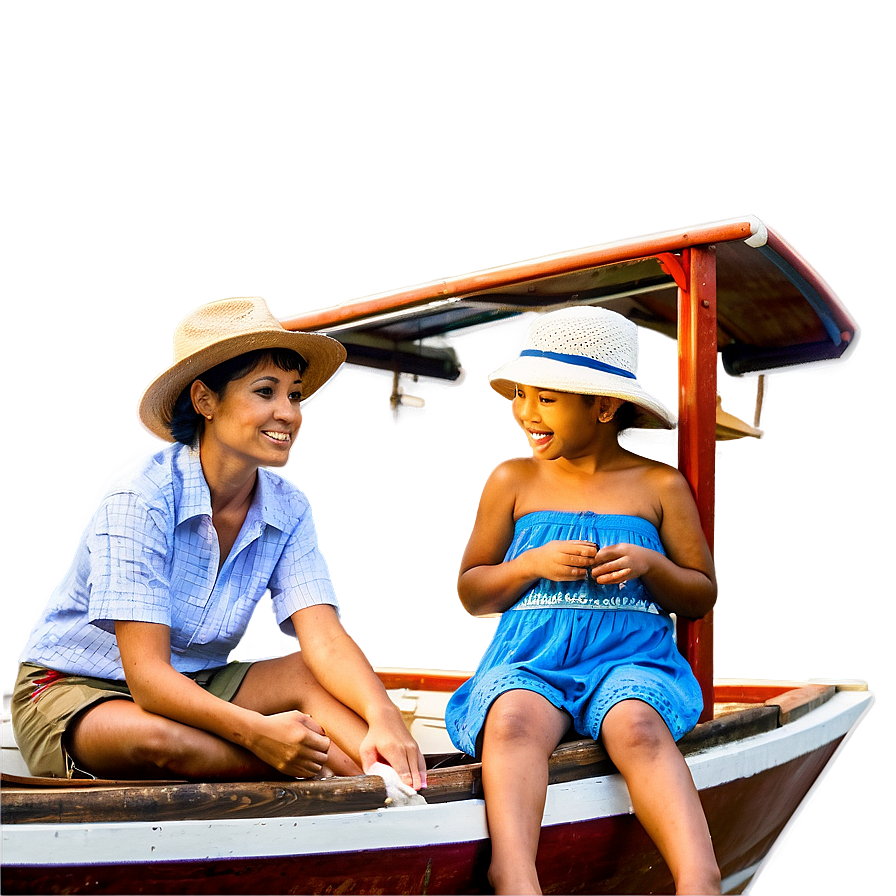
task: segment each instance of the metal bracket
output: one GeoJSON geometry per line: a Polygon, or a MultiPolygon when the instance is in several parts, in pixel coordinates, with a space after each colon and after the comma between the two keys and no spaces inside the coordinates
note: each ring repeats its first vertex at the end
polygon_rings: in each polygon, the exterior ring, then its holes
{"type": "Polygon", "coordinates": [[[664,272],[673,278],[679,288],[684,292],[688,292],[688,277],[682,262],[682,257],[671,253],[660,253],[655,256],[664,272]]]}

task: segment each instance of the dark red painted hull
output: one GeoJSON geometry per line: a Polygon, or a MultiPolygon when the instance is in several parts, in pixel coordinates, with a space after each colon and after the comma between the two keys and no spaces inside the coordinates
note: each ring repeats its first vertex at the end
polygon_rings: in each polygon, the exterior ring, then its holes
{"type": "MultiPolygon", "coordinates": [[[[3,893],[189,893],[193,894],[352,893],[490,893],[486,877],[489,854],[488,840],[437,846],[255,859],[241,858],[203,862],[169,862],[41,868],[4,867],[2,881],[3,893]]],[[[622,815],[544,828],[538,855],[539,874],[545,893],[671,893],[675,891],[666,865],[634,815],[622,815]]],[[[840,744],[840,738],[814,752],[748,778],[723,784],[701,792],[723,878],[755,865],[764,856],[840,744]]]]}

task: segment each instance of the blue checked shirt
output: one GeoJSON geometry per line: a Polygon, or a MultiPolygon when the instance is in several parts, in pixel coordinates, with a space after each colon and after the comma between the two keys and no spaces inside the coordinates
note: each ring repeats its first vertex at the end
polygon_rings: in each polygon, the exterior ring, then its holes
{"type": "Polygon", "coordinates": [[[338,606],[327,567],[319,551],[309,503],[303,493],[287,481],[265,469],[259,469],[256,492],[240,534],[219,572],[218,538],[212,524],[210,496],[197,451],[177,443],[157,453],[110,489],[84,532],[70,570],[49,601],[20,659],[66,673],[121,680],[125,678],[113,629],[116,619],[164,624],[171,630],[171,662],[179,672],[193,672],[226,664],[228,656],[243,635],[257,603],[269,589],[276,619],[284,633],[295,634],[290,617],[297,610],[319,604],[338,606]]]}

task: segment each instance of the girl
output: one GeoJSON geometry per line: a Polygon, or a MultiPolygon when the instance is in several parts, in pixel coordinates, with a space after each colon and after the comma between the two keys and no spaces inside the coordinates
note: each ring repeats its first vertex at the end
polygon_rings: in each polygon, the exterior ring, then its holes
{"type": "Polygon", "coordinates": [[[85,531],[69,573],[49,601],[24,650],[13,699],[13,722],[21,751],[34,775],[204,779],[359,774],[381,760],[392,766],[406,785],[419,788],[426,778],[423,757],[369,663],[338,621],[336,598],[317,541],[308,501],[295,486],[264,468],[285,465],[302,423],[301,402],[326,382],[346,357],[342,345],[326,336],[285,331],[259,297],[205,304],[182,321],[175,334],[175,363],[150,385],[140,405],[141,420],[154,433],[172,444],[111,487],[85,531]],[[269,589],[279,626],[298,637],[302,652],[253,663],[228,663],[228,655],[240,639],[259,600],[269,589]]]}
{"type": "Polygon", "coordinates": [[[697,618],[709,612],[717,596],[714,568],[687,482],[675,468],[635,455],[619,445],[618,432],[629,426],[674,428],[674,417],[637,383],[637,327],[606,308],[581,307],[546,314],[530,327],[521,356],[490,376],[491,386],[512,401],[513,416],[526,434],[533,457],[504,462],[488,478],[459,574],[458,592],[471,615],[504,614],[475,675],[452,696],[446,717],[455,746],[480,758],[492,850],[489,878],[498,893],[540,893],[535,864],[548,778],[548,758],[569,729],[598,738],[627,782],[635,813],[666,859],[680,893],[720,892],[720,876],[698,794],[676,742],[695,724],[703,705],[698,683],[676,647],[670,613],[697,618]]]}

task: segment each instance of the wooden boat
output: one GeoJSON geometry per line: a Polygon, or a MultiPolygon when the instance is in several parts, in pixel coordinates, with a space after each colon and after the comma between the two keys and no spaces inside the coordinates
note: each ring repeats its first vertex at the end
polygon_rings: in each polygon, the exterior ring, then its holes
{"type": "MultiPolygon", "coordinates": [[[[425,805],[391,805],[382,779],[374,776],[307,781],[246,783],[63,781],[29,778],[4,720],[2,815],[3,892],[412,893],[487,893],[488,837],[477,762],[454,751],[444,732],[444,704],[466,673],[384,669],[380,675],[427,754],[430,771],[425,805]]],[[[695,494],[705,534],[713,545],[715,439],[758,434],[717,409],[717,357],[731,376],[844,357],[856,342],[857,326],[821,277],[776,234],[752,217],[581,250],[385,294],[284,321],[287,328],[326,331],[347,345],[349,362],[395,372],[394,402],[400,404],[399,373],[457,379],[462,369],[453,350],[427,342],[434,337],[518,315],[573,304],[602,304],[679,341],[679,463],[695,494]]],[[[703,801],[727,893],[742,892],[760,868],[775,840],[874,700],[863,682],[805,682],[713,681],[712,615],[700,620],[677,619],[678,645],[698,676],[707,709],[697,727],[680,742],[703,801]]],[[[632,813],[626,787],[599,744],[587,739],[563,742],[551,758],[549,791],[538,858],[539,875],[546,892],[672,893],[669,870],[632,813]]]]}

